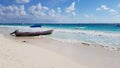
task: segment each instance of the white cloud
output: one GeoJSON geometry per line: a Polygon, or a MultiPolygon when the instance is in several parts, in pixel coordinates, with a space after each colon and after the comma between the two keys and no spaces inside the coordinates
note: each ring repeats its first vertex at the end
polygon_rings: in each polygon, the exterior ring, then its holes
{"type": "MultiPolygon", "coordinates": [[[[38,5],[34,5],[30,7],[28,11],[30,15],[39,16],[55,16],[56,12],[54,9],[49,9],[48,7],[40,5],[42,4],[40,2],[38,5]]],[[[59,13],[61,12],[61,9],[59,8],[57,8],[59,13]]]]}
{"type": "Polygon", "coordinates": [[[49,8],[45,6],[41,7],[45,10],[49,10],[49,8]]]}
{"type": "Polygon", "coordinates": [[[7,6],[0,5],[0,22],[4,23],[5,22],[9,23],[9,22],[13,23],[14,22],[19,22],[21,17],[22,20],[23,19],[27,16],[27,12],[25,10],[24,5],[18,5],[20,6],[15,5],[11,5],[7,6]]]}
{"type": "Polygon", "coordinates": [[[115,10],[113,9],[111,9],[108,11],[112,14],[116,14],[119,13],[115,10]]]}
{"type": "Polygon", "coordinates": [[[55,16],[55,12],[56,13],[54,9],[53,9],[49,11],[49,15],[51,16],[55,16]]]}
{"type": "Polygon", "coordinates": [[[118,14],[118,11],[114,9],[109,8],[105,5],[101,5],[101,7],[96,9],[97,10],[101,10],[109,12],[111,14],[118,14]]]}
{"type": "Polygon", "coordinates": [[[67,7],[65,11],[67,13],[69,13],[74,16],[77,14],[73,11],[75,11],[75,2],[71,2],[73,3],[68,7],[67,7]]]}
{"type": "Polygon", "coordinates": [[[22,15],[26,15],[26,12],[23,4],[22,6],[21,4],[20,9],[20,14],[22,15]]]}
{"type": "Polygon", "coordinates": [[[42,6],[40,2],[38,5],[34,5],[29,8],[29,13],[36,16],[46,16],[46,14],[49,10],[49,8],[45,6],[42,6]]]}
{"type": "Polygon", "coordinates": [[[66,8],[65,12],[66,10],[66,13],[70,13],[75,10],[75,2],[74,2],[67,8],[66,8]]]}
{"type": "Polygon", "coordinates": [[[61,13],[61,8],[58,7],[57,9],[58,13],[61,13]]]}
{"type": "Polygon", "coordinates": [[[109,8],[105,5],[101,5],[100,7],[95,10],[109,10],[109,8]]]}
{"type": "Polygon", "coordinates": [[[29,3],[31,1],[29,0],[16,0],[16,3],[29,3]]]}
{"type": "Polygon", "coordinates": [[[3,8],[0,4],[0,16],[3,15],[3,8]]]}
{"type": "Polygon", "coordinates": [[[88,14],[83,15],[87,18],[93,18],[93,14],[88,15],[88,14]]]}
{"type": "Polygon", "coordinates": [[[12,16],[15,15],[13,16],[20,15],[26,15],[26,11],[25,10],[24,5],[17,6],[13,5],[8,5],[10,6],[0,6],[1,10],[0,8],[0,14],[4,15],[4,16],[8,15],[12,16]]]}
{"type": "Polygon", "coordinates": [[[67,14],[63,14],[67,12],[62,12],[62,9],[60,7],[52,9],[51,9],[46,6],[44,6],[40,3],[36,4],[38,5],[33,5],[28,8],[28,10],[25,10],[25,9],[24,5],[12,5],[6,6],[0,5],[0,22],[14,23],[12,22],[19,23],[21,18],[22,21],[23,19],[23,22],[33,23],[34,22],[38,23],[39,22],[71,22],[72,20],[72,22],[75,20],[68,15],[70,14],[74,16],[77,14],[74,12],[75,8],[74,9],[75,3],[73,2],[70,6],[72,5],[73,6],[72,8],[68,7],[70,11],[71,12],[66,15],[67,14]]]}
{"type": "Polygon", "coordinates": [[[38,10],[42,8],[42,6],[40,2],[36,7],[38,10]]]}
{"type": "Polygon", "coordinates": [[[74,12],[71,13],[73,14],[71,15],[76,16],[76,13],[74,12]]]}

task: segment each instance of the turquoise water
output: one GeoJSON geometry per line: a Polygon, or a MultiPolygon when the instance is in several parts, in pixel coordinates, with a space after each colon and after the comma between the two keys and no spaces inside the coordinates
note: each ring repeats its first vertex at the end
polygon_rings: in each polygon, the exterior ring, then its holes
{"type": "MultiPolygon", "coordinates": [[[[81,30],[90,30],[103,31],[117,32],[120,32],[120,25],[119,27],[116,26],[120,24],[41,24],[43,26],[41,27],[54,28],[67,29],[81,30]]],[[[0,25],[7,26],[28,26],[33,25],[28,23],[29,24],[22,24],[24,25],[18,24],[16,24],[12,23],[14,24],[0,24],[0,25]]],[[[38,25],[39,25],[39,24],[38,23],[38,25]]]]}
{"type": "Polygon", "coordinates": [[[120,46],[120,27],[116,26],[118,24],[40,24],[43,26],[40,28],[32,28],[28,27],[32,24],[23,24],[25,25],[17,24],[8,24],[6,25],[0,25],[2,27],[15,29],[21,30],[32,31],[38,31],[43,30],[54,29],[54,31],[52,35],[50,35],[51,37],[59,39],[70,40],[75,40],[79,41],[80,40],[88,42],[95,43],[102,45],[109,46],[120,46]]]}
{"type": "Polygon", "coordinates": [[[47,25],[42,25],[45,27],[59,28],[64,29],[68,29],[81,30],[90,30],[103,31],[117,32],[120,32],[120,27],[117,27],[116,24],[51,24],[47,25]]]}
{"type": "Polygon", "coordinates": [[[43,25],[43,27],[54,29],[56,30],[52,35],[52,37],[61,39],[74,40],[80,40],[88,42],[95,43],[102,45],[109,46],[120,46],[120,27],[117,27],[116,24],[52,24],[52,25],[50,24],[48,25],[43,25]]]}

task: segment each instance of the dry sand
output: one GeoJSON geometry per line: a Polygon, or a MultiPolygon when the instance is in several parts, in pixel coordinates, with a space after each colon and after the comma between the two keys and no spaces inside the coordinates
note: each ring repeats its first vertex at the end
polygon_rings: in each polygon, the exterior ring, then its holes
{"type": "Polygon", "coordinates": [[[4,37],[0,35],[0,68],[87,68],[120,68],[120,51],[114,51],[114,47],[112,51],[104,48],[108,48],[109,47],[100,46],[97,44],[82,42],[74,42],[76,43],[70,42],[60,41],[56,40],[46,37],[10,37],[9,39],[4,37]]]}
{"type": "MultiPolygon", "coordinates": [[[[17,42],[4,37],[5,36],[0,35],[0,68],[86,68],[86,66],[84,66],[77,62],[67,57],[57,53],[50,50],[39,47],[34,45],[32,45],[25,43],[17,42]]],[[[46,43],[49,44],[49,42],[46,43]]],[[[42,45],[41,43],[40,45],[42,45]]]]}
{"type": "MultiPolygon", "coordinates": [[[[29,44],[43,48],[57,53],[58,54],[65,56],[72,60],[73,60],[78,63],[88,67],[89,68],[120,68],[120,52],[118,51],[114,51],[114,49],[111,51],[107,49],[104,49],[109,47],[107,47],[101,46],[97,44],[88,43],[84,42],[74,42],[76,43],[71,42],[57,41],[53,39],[46,37],[28,37],[20,38],[22,37],[16,38],[17,37],[13,38],[18,42],[20,42],[24,43],[29,44]],[[24,41],[26,42],[23,42],[24,41]]],[[[77,67],[72,67],[75,68],[77,67]]]]}

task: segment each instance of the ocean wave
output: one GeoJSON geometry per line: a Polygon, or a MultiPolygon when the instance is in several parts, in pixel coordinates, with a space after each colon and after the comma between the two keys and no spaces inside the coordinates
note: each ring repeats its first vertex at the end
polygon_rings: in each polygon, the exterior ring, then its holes
{"type": "Polygon", "coordinates": [[[99,47],[107,49],[107,50],[120,52],[120,47],[116,46],[111,46],[103,44],[102,46],[102,44],[94,43],[87,42],[82,40],[68,39],[63,39],[51,37],[49,36],[50,37],[46,36],[48,37],[45,36],[41,36],[47,38],[57,41],[58,41],[62,43],[67,43],[76,44],[76,43],[80,45],[87,46],[93,46],[91,47],[95,46],[93,47],[99,47]]]}
{"type": "Polygon", "coordinates": [[[94,43],[107,46],[120,46],[120,34],[118,33],[111,33],[107,32],[95,31],[81,30],[77,31],[79,30],[75,30],[63,29],[55,29],[55,34],[54,32],[53,37],[58,38],[65,39],[70,41],[73,40],[71,41],[76,40],[80,40],[92,43],[94,43]]]}
{"type": "Polygon", "coordinates": [[[87,27],[85,27],[75,27],[75,29],[83,29],[87,27]]]}
{"type": "Polygon", "coordinates": [[[84,34],[93,35],[102,36],[106,36],[115,37],[120,37],[120,33],[107,32],[100,31],[96,31],[86,30],[76,30],[64,29],[55,29],[55,31],[60,32],[75,33],[84,34]]]}

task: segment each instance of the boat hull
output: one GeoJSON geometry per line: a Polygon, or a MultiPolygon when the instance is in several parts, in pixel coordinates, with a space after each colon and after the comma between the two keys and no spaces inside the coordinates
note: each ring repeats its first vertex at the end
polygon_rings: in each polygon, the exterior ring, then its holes
{"type": "Polygon", "coordinates": [[[36,36],[43,35],[47,35],[52,34],[53,30],[49,30],[45,31],[35,32],[22,32],[16,31],[10,34],[16,34],[14,35],[18,37],[25,36],[36,36]]]}

